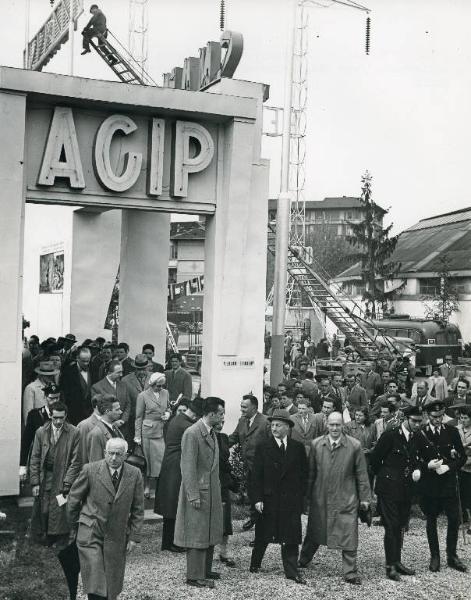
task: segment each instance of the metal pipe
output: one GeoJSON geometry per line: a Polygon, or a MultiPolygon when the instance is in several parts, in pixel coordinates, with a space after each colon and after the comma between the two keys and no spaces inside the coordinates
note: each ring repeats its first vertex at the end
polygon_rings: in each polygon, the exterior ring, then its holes
{"type": "Polygon", "coordinates": [[[288,29],[285,76],[282,149],[281,180],[277,209],[275,248],[274,283],[272,333],[272,350],[270,376],[271,385],[277,385],[283,378],[284,348],[284,335],[286,304],[288,249],[290,222],[290,210],[291,196],[289,191],[290,138],[291,124],[293,63],[295,36],[296,16],[298,5],[298,0],[292,0],[288,22],[288,29]]]}
{"type": "Polygon", "coordinates": [[[26,4],[25,9],[26,13],[25,18],[25,47],[23,57],[23,67],[28,70],[29,66],[29,45],[30,23],[30,0],[26,0],[26,4]]]}
{"type": "Polygon", "coordinates": [[[68,33],[70,49],[69,62],[69,75],[74,76],[74,41],[75,35],[74,22],[73,17],[74,13],[73,9],[74,5],[74,0],[69,0],[69,35],[68,33]]]}

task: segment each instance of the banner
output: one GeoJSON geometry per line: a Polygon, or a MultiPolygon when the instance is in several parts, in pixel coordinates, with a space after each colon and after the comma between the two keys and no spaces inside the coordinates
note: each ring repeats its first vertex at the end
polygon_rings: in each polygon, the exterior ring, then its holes
{"type": "Polygon", "coordinates": [[[179,298],[200,292],[204,291],[204,275],[200,275],[192,279],[182,282],[168,285],[168,297],[171,301],[179,298]]]}

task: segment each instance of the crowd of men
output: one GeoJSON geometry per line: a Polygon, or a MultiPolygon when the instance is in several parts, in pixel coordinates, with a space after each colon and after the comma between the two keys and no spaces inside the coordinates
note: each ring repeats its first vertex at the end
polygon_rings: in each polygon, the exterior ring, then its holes
{"type": "MultiPolygon", "coordinates": [[[[228,542],[231,534],[230,491],[236,490],[229,451],[238,445],[245,470],[244,480],[251,512],[242,529],[256,528],[249,571],[259,573],[268,543],[280,544],[285,577],[299,584],[306,584],[305,571],[320,545],[342,550],[343,578],[352,585],[362,584],[357,565],[358,519],[370,524],[375,489],[377,511],[384,529],[386,576],[393,581],[416,572],[402,563],[402,540],[409,521],[412,502],[416,498],[426,518],[426,533],[430,550],[430,570],[437,573],[441,566],[436,517],[443,511],[447,516],[446,557],[448,566],[462,572],[468,570],[456,553],[460,521],[468,520],[471,507],[471,411],[468,380],[447,357],[440,377],[446,377],[448,397],[443,399],[422,379],[414,381],[415,372],[402,356],[349,366],[341,372],[315,372],[308,356],[285,368],[285,379],[274,389],[265,385],[263,403],[250,393],[241,399],[241,418],[231,436],[222,433],[226,403],[218,397],[193,398],[191,375],[182,367],[180,355],[169,356],[167,368],[153,361],[155,348],[147,343],[132,361],[126,343],[110,344],[99,338],[78,345],[73,335],[40,342],[32,335],[23,356],[23,430],[19,478],[30,483],[35,498],[31,530],[39,540],[55,549],[66,576],[72,600],[76,597],[79,572],[89,599],[116,598],[122,590],[126,556],[138,541],[143,520],[145,465],[152,457],[144,452],[144,467],[134,449],[140,440],[136,427],[136,409],[145,394],[151,404],[165,399],[169,414],[159,431],[163,431],[161,470],[156,482],[155,510],[163,516],[162,550],[187,553],[187,585],[212,588],[221,574],[212,569],[215,547],[222,565],[233,568],[238,565],[229,555],[228,542]],[[307,529],[302,540],[301,514],[308,513],[307,529]]],[[[154,424],[144,418],[139,420],[139,431],[154,424]]]]}

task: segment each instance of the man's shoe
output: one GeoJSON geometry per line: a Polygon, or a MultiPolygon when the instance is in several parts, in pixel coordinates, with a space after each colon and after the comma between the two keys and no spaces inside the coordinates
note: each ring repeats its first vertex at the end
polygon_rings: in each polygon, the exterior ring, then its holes
{"type": "Polygon", "coordinates": [[[83,50],[81,53],[81,55],[84,55],[88,53],[91,53],[91,50],[83,50]]]}
{"type": "Polygon", "coordinates": [[[430,562],[429,566],[429,570],[432,572],[436,572],[440,571],[440,558],[436,556],[432,556],[430,562]]]}
{"type": "Polygon", "coordinates": [[[417,572],[413,569],[409,568],[405,566],[400,562],[396,563],[395,568],[397,572],[403,575],[410,576],[414,576],[417,572]]]}
{"type": "Polygon", "coordinates": [[[224,557],[220,557],[220,562],[221,562],[227,567],[233,568],[236,567],[236,564],[234,560],[230,558],[224,557]]]}
{"type": "Polygon", "coordinates": [[[361,585],[362,583],[361,578],[358,576],[352,576],[354,577],[344,578],[344,580],[345,582],[353,585],[361,585]]]}
{"type": "Polygon", "coordinates": [[[287,579],[291,580],[298,584],[307,585],[307,581],[300,575],[299,574],[294,577],[287,577],[287,579]]]}
{"type": "Polygon", "coordinates": [[[451,556],[453,557],[448,557],[447,563],[449,567],[458,571],[463,572],[467,572],[467,568],[465,564],[456,556],[451,556]]]}
{"type": "Polygon", "coordinates": [[[170,551],[174,553],[183,553],[186,551],[185,548],[180,547],[175,545],[176,544],[172,544],[168,549],[170,551]]]}
{"type": "Polygon", "coordinates": [[[206,579],[219,580],[221,577],[220,573],[212,571],[206,574],[206,579]]]}
{"type": "Polygon", "coordinates": [[[386,566],[386,575],[388,579],[395,581],[400,581],[400,576],[394,565],[390,566],[386,566]]]}
{"type": "Polygon", "coordinates": [[[198,580],[187,579],[186,583],[191,586],[201,588],[206,587],[206,585],[204,581],[198,580]]]}
{"type": "Polygon", "coordinates": [[[249,571],[252,573],[259,573],[260,571],[260,567],[250,566],[249,571]]]}
{"type": "Polygon", "coordinates": [[[308,567],[308,563],[305,563],[300,560],[299,560],[297,564],[297,567],[301,569],[304,569],[308,567]]]}
{"type": "Polygon", "coordinates": [[[243,531],[248,531],[254,527],[255,523],[251,518],[247,520],[247,521],[243,523],[242,527],[243,531]]]}

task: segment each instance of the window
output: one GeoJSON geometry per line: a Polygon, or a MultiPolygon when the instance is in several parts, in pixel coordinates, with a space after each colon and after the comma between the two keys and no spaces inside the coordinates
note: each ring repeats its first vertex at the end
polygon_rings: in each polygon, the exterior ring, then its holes
{"type": "Polygon", "coordinates": [[[416,343],[420,343],[421,339],[421,336],[420,331],[412,329],[410,329],[409,328],[407,337],[408,337],[414,341],[416,343]]]}
{"type": "Polygon", "coordinates": [[[178,245],[176,242],[172,241],[170,243],[170,259],[173,260],[177,260],[178,258],[178,245]]]}
{"type": "Polygon", "coordinates": [[[425,278],[423,279],[419,279],[419,290],[420,294],[434,296],[439,294],[440,287],[440,283],[439,278],[425,278]]]}
{"type": "Polygon", "coordinates": [[[171,284],[177,283],[177,268],[169,268],[168,273],[168,283],[171,284]]]}

